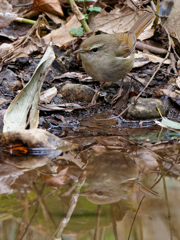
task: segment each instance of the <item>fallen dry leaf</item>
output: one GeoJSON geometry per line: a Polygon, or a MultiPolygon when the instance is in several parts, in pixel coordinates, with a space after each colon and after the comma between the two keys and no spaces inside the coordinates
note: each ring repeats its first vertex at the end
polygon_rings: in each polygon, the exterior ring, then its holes
{"type": "MultiPolygon", "coordinates": [[[[133,67],[134,68],[141,67],[145,65],[150,62],[157,63],[158,63],[162,62],[163,58],[157,56],[152,54],[143,53],[139,52],[138,54],[135,54],[135,61],[133,67]]],[[[167,64],[171,64],[171,60],[169,59],[166,60],[162,63],[167,64]]]]}
{"type": "Polygon", "coordinates": [[[150,26],[146,27],[148,28],[146,29],[139,35],[138,39],[142,41],[147,39],[151,38],[154,34],[155,29],[150,29],[151,26],[152,26],[153,22],[152,23],[150,26]]]}
{"type": "Polygon", "coordinates": [[[178,76],[176,80],[176,84],[178,87],[179,89],[180,87],[180,76],[178,76]]]}
{"type": "Polygon", "coordinates": [[[98,30],[107,33],[112,34],[120,32],[125,32],[129,30],[139,18],[141,14],[138,13],[128,7],[126,7],[121,10],[118,8],[114,9],[111,11],[109,12],[105,12],[107,11],[103,10],[92,19],[89,25],[91,29],[91,30],[96,31],[98,30]]]}
{"type": "Polygon", "coordinates": [[[59,75],[61,76],[56,76],[51,82],[56,79],[60,79],[67,78],[74,79],[78,78],[79,79],[83,79],[84,76],[88,76],[85,74],[84,74],[76,72],[68,72],[66,73],[59,75]]]}
{"type": "Polygon", "coordinates": [[[55,30],[51,31],[51,33],[50,33],[43,38],[46,44],[48,44],[52,39],[53,44],[59,47],[60,47],[69,42],[73,40],[73,36],[69,32],[71,28],[76,28],[76,29],[80,27],[81,25],[81,23],[77,20],[76,16],[73,16],[69,22],[65,25],[55,30]]]}
{"type": "Polygon", "coordinates": [[[45,104],[47,105],[41,104],[39,107],[40,110],[45,111],[63,111],[70,112],[77,109],[78,107],[79,109],[83,107],[82,106],[78,104],[72,103],[67,103],[65,104],[45,104]]]}
{"type": "Polygon", "coordinates": [[[40,104],[43,103],[50,103],[52,100],[57,94],[57,88],[55,87],[51,87],[53,88],[50,88],[45,91],[41,92],[40,99],[40,104]]]}
{"type": "Polygon", "coordinates": [[[10,25],[11,22],[15,20],[13,19],[16,19],[17,15],[16,13],[12,12],[12,5],[7,2],[9,1],[4,0],[0,0],[0,29],[3,28],[8,27],[6,26],[10,25]]]}
{"type": "Polygon", "coordinates": [[[33,4],[30,10],[31,11],[37,11],[48,12],[53,14],[60,15],[62,18],[64,15],[64,14],[61,6],[58,0],[50,0],[52,1],[44,0],[34,0],[33,4]]]}
{"type": "Polygon", "coordinates": [[[180,99],[180,95],[175,93],[175,92],[170,91],[167,89],[161,89],[162,92],[166,95],[172,98],[180,99]]]}
{"type": "Polygon", "coordinates": [[[64,25],[66,23],[65,20],[61,19],[57,16],[51,13],[47,13],[46,11],[46,15],[55,23],[61,25],[59,24],[64,25]]]}
{"type": "Polygon", "coordinates": [[[27,126],[27,122],[30,126],[30,128],[36,128],[38,124],[39,120],[39,112],[37,108],[41,87],[49,68],[54,60],[55,58],[54,52],[51,45],[49,45],[43,57],[39,63],[31,79],[21,92],[20,92],[12,102],[8,108],[4,117],[4,125],[3,132],[12,131],[12,130],[21,129],[25,129],[27,126]]]}

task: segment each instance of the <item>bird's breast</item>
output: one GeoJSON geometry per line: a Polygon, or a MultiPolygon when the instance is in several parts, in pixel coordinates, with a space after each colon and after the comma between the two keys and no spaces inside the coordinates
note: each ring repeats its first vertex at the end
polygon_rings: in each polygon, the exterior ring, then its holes
{"type": "Polygon", "coordinates": [[[89,56],[87,55],[82,54],[81,59],[82,57],[82,63],[83,67],[87,74],[91,76],[94,79],[101,82],[115,82],[125,77],[126,74],[130,72],[133,66],[134,60],[134,52],[126,57],[118,57],[114,56],[112,57],[108,54],[104,54],[100,56],[97,57],[96,55],[92,56],[89,53],[89,56]]]}

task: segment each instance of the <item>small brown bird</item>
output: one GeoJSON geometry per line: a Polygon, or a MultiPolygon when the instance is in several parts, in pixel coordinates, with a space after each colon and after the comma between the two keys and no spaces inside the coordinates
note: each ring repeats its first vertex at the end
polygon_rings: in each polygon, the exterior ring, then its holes
{"type": "Polygon", "coordinates": [[[87,74],[93,78],[98,81],[103,82],[98,91],[94,96],[91,103],[95,103],[97,99],[97,95],[99,91],[103,86],[105,82],[115,82],[119,80],[124,78],[126,74],[130,72],[133,66],[134,60],[134,52],[136,43],[136,39],[145,28],[150,24],[154,17],[154,14],[149,12],[141,15],[139,19],[131,29],[127,33],[107,34],[103,34],[89,37],[82,43],[81,48],[74,53],[80,53],[83,67],[87,74]]]}

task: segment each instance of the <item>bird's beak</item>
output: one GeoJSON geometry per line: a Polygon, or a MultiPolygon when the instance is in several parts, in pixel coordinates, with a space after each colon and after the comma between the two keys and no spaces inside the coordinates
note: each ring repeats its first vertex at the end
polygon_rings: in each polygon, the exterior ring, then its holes
{"type": "Polygon", "coordinates": [[[81,193],[78,194],[81,196],[87,196],[91,193],[88,191],[81,193]]]}
{"type": "Polygon", "coordinates": [[[79,49],[73,52],[74,53],[82,53],[86,52],[82,49],[79,49]]]}

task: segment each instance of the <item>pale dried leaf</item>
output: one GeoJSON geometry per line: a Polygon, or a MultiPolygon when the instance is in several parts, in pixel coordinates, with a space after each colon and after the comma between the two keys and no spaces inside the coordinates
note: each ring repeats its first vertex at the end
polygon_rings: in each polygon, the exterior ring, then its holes
{"type": "Polygon", "coordinates": [[[50,103],[52,100],[57,94],[57,88],[55,87],[53,87],[41,93],[40,100],[40,104],[43,103],[50,103]]]}
{"type": "MultiPolygon", "coordinates": [[[[13,53],[13,57],[12,57],[11,61],[15,61],[17,58],[22,57],[27,57],[34,52],[38,50],[38,48],[43,50],[44,48],[43,44],[35,39],[34,38],[34,42],[30,41],[25,45],[27,46],[18,47],[15,51],[14,48],[14,43],[6,44],[8,43],[3,43],[0,47],[0,58],[4,57],[6,54],[11,52],[13,53]]],[[[20,38],[19,39],[20,41],[20,38]]]]}
{"type": "Polygon", "coordinates": [[[124,32],[128,31],[135,23],[139,18],[140,16],[141,15],[137,12],[133,12],[135,11],[128,7],[126,7],[121,10],[118,8],[114,9],[111,11],[109,13],[104,10],[103,10],[92,19],[89,25],[90,25],[91,30],[97,31],[98,30],[99,30],[103,32],[111,34],[115,33],[124,32]]]}
{"type": "Polygon", "coordinates": [[[180,60],[178,60],[177,63],[177,68],[180,68],[180,60]]]}
{"type": "Polygon", "coordinates": [[[166,95],[172,98],[180,99],[180,95],[175,93],[176,92],[172,92],[167,89],[161,89],[162,92],[166,95]]]}
{"type": "MultiPolygon", "coordinates": [[[[77,79],[82,79],[84,76],[84,74],[76,72],[69,72],[65,73],[55,78],[56,79],[68,78],[72,79],[79,78],[77,79]]],[[[85,76],[87,76],[86,74],[85,76]]]]}
{"type": "Polygon", "coordinates": [[[126,6],[128,6],[131,8],[135,11],[137,10],[136,6],[135,5],[137,5],[137,3],[139,2],[139,0],[125,0],[125,3],[124,3],[126,6]],[[135,3],[133,4],[133,3],[135,3]],[[136,4],[134,5],[134,4],[136,4]]]}
{"type": "Polygon", "coordinates": [[[148,29],[146,29],[142,32],[138,38],[138,39],[142,41],[147,39],[151,38],[154,34],[155,29],[151,29],[151,27],[153,23],[153,21],[151,25],[146,28],[148,29]]]}
{"type": "Polygon", "coordinates": [[[42,104],[39,108],[40,110],[49,111],[63,111],[70,112],[78,108],[81,108],[82,106],[78,104],[72,103],[68,103],[64,104],[48,104],[44,105],[42,104]]]}
{"type": "Polygon", "coordinates": [[[0,45],[0,58],[2,58],[8,51],[12,51],[13,53],[14,49],[14,48],[12,44],[10,44],[4,43],[0,45]]]}
{"type": "Polygon", "coordinates": [[[37,105],[38,105],[41,86],[49,68],[53,61],[54,61],[55,57],[52,47],[53,46],[49,46],[46,51],[43,57],[37,67],[31,79],[25,87],[16,97],[12,102],[9,107],[4,117],[4,125],[3,132],[11,131],[17,129],[22,129],[26,128],[27,123],[28,119],[27,118],[29,114],[29,120],[30,128],[36,128],[38,124],[39,118],[39,112],[37,109],[37,105]]]}
{"type": "Polygon", "coordinates": [[[17,15],[16,13],[12,12],[12,5],[10,4],[5,0],[0,0],[0,29],[3,28],[8,27],[6,26],[10,25],[11,22],[15,20],[13,19],[16,19],[17,15]]]}
{"type": "Polygon", "coordinates": [[[50,42],[52,39],[53,44],[59,47],[60,47],[69,42],[73,40],[73,36],[69,33],[70,29],[75,28],[77,29],[78,28],[82,25],[81,24],[77,19],[75,15],[74,15],[69,22],[65,25],[55,30],[51,31],[51,33],[50,33],[44,37],[44,40],[46,44],[50,42]]]}
{"type": "Polygon", "coordinates": [[[180,87],[180,77],[179,75],[176,79],[176,84],[178,87],[179,89],[180,87]]]}
{"type": "MultiPolygon", "coordinates": [[[[141,67],[145,65],[150,62],[157,63],[163,62],[161,61],[164,59],[155,55],[144,53],[137,53],[139,54],[135,54],[135,60],[133,68],[141,67]]],[[[169,59],[166,60],[162,63],[167,64],[171,64],[171,60],[169,59]]]]}

